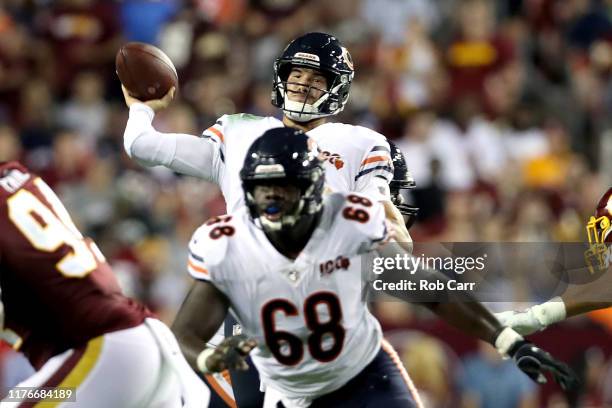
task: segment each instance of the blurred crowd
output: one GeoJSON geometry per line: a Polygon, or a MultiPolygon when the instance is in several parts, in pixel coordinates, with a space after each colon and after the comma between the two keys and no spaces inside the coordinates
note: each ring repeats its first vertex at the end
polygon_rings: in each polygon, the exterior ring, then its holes
{"type": "MultiPolygon", "coordinates": [[[[95,239],[112,264],[126,292],[141,299],[170,322],[190,284],[185,270],[187,242],[195,228],[207,218],[224,212],[224,202],[215,186],[158,168],[143,168],[125,156],[122,138],[127,116],[114,66],[115,53],[125,41],[141,41],[157,45],[169,55],[179,72],[180,86],[177,100],[154,120],[158,131],[198,134],[223,114],[241,112],[280,117],[280,112],[270,104],[273,60],[290,40],[307,31],[324,31],[337,35],[354,57],[356,73],[348,106],[337,120],[373,128],[399,144],[418,185],[408,198],[421,209],[418,223],[411,231],[416,241],[585,241],[585,224],[612,178],[612,80],[612,0],[126,0],[3,0],[0,4],[0,161],[18,159],[43,176],[62,198],[81,230],[95,239]]],[[[434,320],[406,305],[389,303],[376,307],[385,327],[397,331],[396,341],[417,384],[427,397],[430,407],[505,407],[499,403],[507,393],[508,407],[612,406],[612,389],[602,381],[610,366],[612,324],[605,314],[595,319],[579,319],[559,329],[578,338],[601,339],[599,347],[576,343],[569,357],[583,373],[583,391],[570,397],[539,390],[487,350],[469,342],[439,328],[434,320]]],[[[24,368],[12,354],[3,354],[2,387],[15,382],[24,368]]],[[[557,344],[543,332],[541,341],[557,344]]]]}

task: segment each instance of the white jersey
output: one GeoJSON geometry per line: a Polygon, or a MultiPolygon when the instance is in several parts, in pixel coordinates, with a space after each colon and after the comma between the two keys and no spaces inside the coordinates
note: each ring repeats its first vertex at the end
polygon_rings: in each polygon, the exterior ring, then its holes
{"type": "MultiPolygon", "coordinates": [[[[386,189],[380,192],[381,185],[386,186],[393,176],[389,145],[383,135],[366,128],[339,123],[325,123],[308,132],[307,135],[316,141],[325,158],[326,184],[334,192],[358,192],[379,200],[388,198],[386,189]]],[[[218,167],[217,181],[226,200],[228,212],[232,212],[244,204],[244,194],[239,176],[239,172],[243,165],[246,154],[251,144],[267,130],[284,126],[281,121],[273,117],[261,117],[247,114],[223,115],[213,126],[203,132],[203,138],[211,138],[222,164],[218,167]]]]}
{"type": "MultiPolygon", "coordinates": [[[[200,177],[213,182],[219,186],[225,199],[228,212],[232,212],[244,204],[244,195],[239,175],[248,149],[255,140],[267,130],[284,126],[281,121],[273,117],[263,117],[246,114],[224,115],[211,127],[204,131],[201,138],[182,134],[166,134],[155,131],[151,125],[154,112],[144,104],[134,104],[130,109],[130,116],[124,136],[125,149],[128,154],[146,165],[163,165],[177,172],[200,177]]],[[[392,179],[393,171],[389,145],[383,135],[364,127],[338,123],[325,123],[306,133],[317,142],[325,158],[326,184],[334,192],[357,192],[379,200],[389,200],[388,182],[392,179]]]]}
{"type": "Polygon", "coordinates": [[[190,252],[188,270],[194,278],[212,283],[229,298],[233,311],[248,336],[257,339],[258,345],[251,355],[264,384],[291,399],[315,398],[340,388],[369,364],[380,349],[382,332],[379,324],[369,311],[361,293],[365,283],[362,277],[360,254],[368,252],[388,238],[383,205],[360,196],[335,193],[325,197],[322,217],[309,242],[297,259],[291,261],[276,250],[259,227],[250,219],[247,208],[243,206],[231,215],[209,221],[196,231],[189,245],[190,252]]]}

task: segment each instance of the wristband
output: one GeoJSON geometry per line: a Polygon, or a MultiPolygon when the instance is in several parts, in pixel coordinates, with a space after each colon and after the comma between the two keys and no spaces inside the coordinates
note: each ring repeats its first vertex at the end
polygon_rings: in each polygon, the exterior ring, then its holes
{"type": "Polygon", "coordinates": [[[495,340],[494,344],[499,353],[506,356],[508,352],[515,343],[524,339],[522,336],[511,328],[506,326],[500,333],[495,340]]]}
{"type": "Polygon", "coordinates": [[[531,309],[533,315],[542,326],[545,327],[551,324],[556,323],[566,318],[566,311],[565,304],[560,297],[555,297],[549,301],[542,304],[533,306],[531,309]]]}
{"type": "Polygon", "coordinates": [[[196,365],[199,371],[203,373],[204,374],[209,374],[213,372],[208,369],[206,362],[207,358],[215,352],[215,348],[205,348],[197,357],[196,361],[196,365]]]}

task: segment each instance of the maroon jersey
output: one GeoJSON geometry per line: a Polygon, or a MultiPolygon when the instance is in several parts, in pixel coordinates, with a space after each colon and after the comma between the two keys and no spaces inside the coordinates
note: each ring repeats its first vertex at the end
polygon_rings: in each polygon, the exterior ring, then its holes
{"type": "Polygon", "coordinates": [[[109,266],[92,240],[82,237],[58,198],[44,182],[17,162],[0,164],[0,284],[5,311],[5,329],[2,337],[6,339],[14,338],[14,347],[20,349],[37,369],[51,357],[66,350],[83,344],[90,339],[106,333],[136,326],[152,314],[143,306],[124,296],[109,266]]]}

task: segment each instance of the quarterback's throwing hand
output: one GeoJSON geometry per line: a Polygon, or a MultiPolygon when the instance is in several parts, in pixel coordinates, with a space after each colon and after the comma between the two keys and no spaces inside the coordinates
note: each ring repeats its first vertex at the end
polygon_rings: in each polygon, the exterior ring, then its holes
{"type": "Polygon", "coordinates": [[[148,106],[156,112],[165,109],[170,103],[173,99],[175,94],[176,88],[172,87],[161,99],[157,99],[145,101],[142,101],[130,96],[128,91],[122,84],[122,90],[126,104],[129,108],[132,104],[136,103],[140,103],[144,104],[148,106]]]}
{"type": "Polygon", "coordinates": [[[248,370],[249,367],[245,359],[253,348],[258,344],[254,339],[250,339],[244,335],[235,335],[224,339],[206,359],[206,366],[210,372],[220,372],[226,369],[231,369],[243,371],[248,370]]]}

